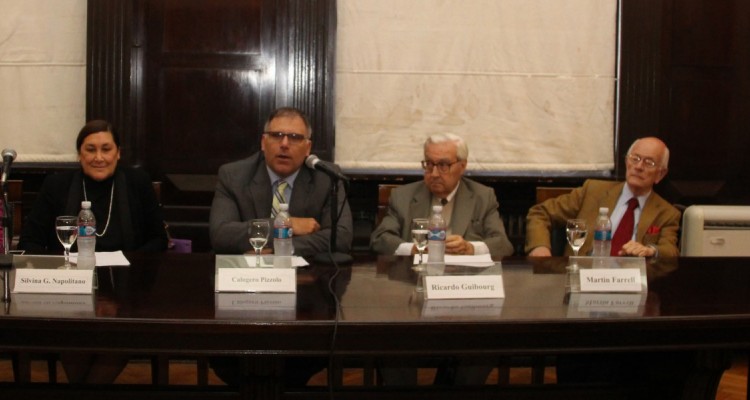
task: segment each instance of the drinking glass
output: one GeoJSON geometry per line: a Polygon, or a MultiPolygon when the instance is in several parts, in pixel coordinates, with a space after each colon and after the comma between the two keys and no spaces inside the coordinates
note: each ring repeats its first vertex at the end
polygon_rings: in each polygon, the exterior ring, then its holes
{"type": "Polygon", "coordinates": [[[77,239],[78,233],[78,229],[77,216],[58,216],[56,219],[55,226],[57,237],[64,248],[65,260],[65,267],[69,268],[70,266],[69,258],[70,254],[70,249],[77,239]]]}
{"type": "Polygon", "coordinates": [[[423,253],[428,244],[429,224],[429,219],[417,218],[413,219],[411,229],[413,241],[419,253],[419,264],[413,268],[418,271],[424,270],[423,259],[423,253]]]}
{"type": "MultiPolygon", "coordinates": [[[[568,242],[574,252],[574,256],[578,256],[579,251],[586,241],[587,231],[586,221],[581,219],[571,219],[567,220],[566,229],[566,234],[568,242]]],[[[575,269],[578,267],[575,263],[570,266],[571,269],[575,269]]]]}
{"type": "Polygon", "coordinates": [[[256,259],[256,266],[260,268],[261,262],[261,251],[268,241],[270,230],[270,224],[268,220],[262,219],[255,219],[250,221],[249,234],[249,241],[255,251],[256,259]]]}

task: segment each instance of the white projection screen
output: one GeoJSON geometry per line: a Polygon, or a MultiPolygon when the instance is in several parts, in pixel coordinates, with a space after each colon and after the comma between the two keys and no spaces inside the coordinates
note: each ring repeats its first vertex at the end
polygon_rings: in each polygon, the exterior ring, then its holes
{"type": "Polygon", "coordinates": [[[469,173],[496,175],[512,174],[551,175],[575,172],[607,173],[614,167],[615,110],[617,67],[618,1],[611,0],[338,0],[336,88],[336,136],[335,159],[347,172],[404,173],[419,171],[423,141],[430,133],[453,132],[465,138],[469,146],[469,173]]]}
{"type": "Polygon", "coordinates": [[[75,137],[85,121],[86,21],[87,0],[0,0],[0,147],[15,149],[18,154],[16,162],[60,162],[76,160],[75,137]]]}

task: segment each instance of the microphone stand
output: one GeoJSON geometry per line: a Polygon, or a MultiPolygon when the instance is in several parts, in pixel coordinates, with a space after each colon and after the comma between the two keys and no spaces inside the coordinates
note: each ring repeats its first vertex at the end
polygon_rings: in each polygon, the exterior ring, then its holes
{"type": "Polygon", "coordinates": [[[351,264],[353,260],[352,256],[346,253],[336,252],[337,229],[339,217],[338,212],[338,187],[339,179],[332,175],[329,175],[331,183],[330,198],[331,230],[329,246],[329,253],[319,253],[314,257],[315,261],[321,263],[338,265],[351,264]]]}
{"type": "Polygon", "coordinates": [[[2,210],[3,210],[2,222],[3,232],[3,253],[0,257],[0,269],[2,269],[3,289],[3,296],[2,300],[6,303],[6,308],[11,299],[10,292],[10,279],[9,272],[12,267],[12,254],[9,253],[12,239],[13,217],[13,206],[8,200],[8,190],[6,182],[2,182],[3,202],[2,210]]]}

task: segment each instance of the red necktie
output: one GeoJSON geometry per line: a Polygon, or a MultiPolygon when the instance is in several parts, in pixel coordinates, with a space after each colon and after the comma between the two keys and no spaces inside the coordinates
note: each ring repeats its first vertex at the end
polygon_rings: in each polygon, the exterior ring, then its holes
{"type": "Polygon", "coordinates": [[[628,207],[620,222],[616,231],[612,239],[611,248],[611,256],[617,256],[619,251],[622,249],[623,245],[630,241],[633,235],[634,225],[634,209],[638,207],[639,204],[637,198],[633,197],[628,202],[628,207]]]}

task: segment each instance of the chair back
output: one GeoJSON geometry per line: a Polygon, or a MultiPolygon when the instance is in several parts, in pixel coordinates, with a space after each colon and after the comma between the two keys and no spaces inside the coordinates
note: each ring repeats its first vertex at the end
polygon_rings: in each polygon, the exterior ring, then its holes
{"type": "MultiPolygon", "coordinates": [[[[567,245],[567,241],[565,229],[565,226],[551,226],[550,241],[551,251],[553,256],[559,256],[563,255],[567,245]]],[[[576,188],[572,187],[547,187],[541,186],[536,188],[536,205],[550,199],[569,193],[576,188]]]]}
{"type": "Polygon", "coordinates": [[[380,223],[386,214],[388,209],[388,205],[392,189],[399,187],[401,185],[395,184],[378,184],[378,201],[376,221],[375,226],[377,227],[380,223]]]}

